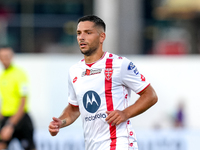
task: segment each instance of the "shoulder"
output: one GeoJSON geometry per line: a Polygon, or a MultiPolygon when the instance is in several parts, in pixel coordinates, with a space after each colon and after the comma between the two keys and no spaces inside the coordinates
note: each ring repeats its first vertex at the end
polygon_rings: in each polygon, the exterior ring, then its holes
{"type": "Polygon", "coordinates": [[[131,62],[132,61],[123,56],[115,55],[117,54],[108,53],[107,55],[107,59],[112,59],[113,61],[112,60],[113,64],[113,65],[118,66],[127,66],[128,68],[128,66],[131,62]]]}
{"type": "Polygon", "coordinates": [[[84,59],[83,59],[79,61],[70,67],[70,71],[76,69],[80,68],[85,62],[84,59]]]}
{"type": "Polygon", "coordinates": [[[83,59],[79,61],[73,65],[69,68],[69,73],[70,77],[72,75],[74,75],[81,71],[85,63],[84,59],[83,59]]]}
{"type": "Polygon", "coordinates": [[[16,79],[23,81],[27,80],[27,75],[25,71],[25,70],[20,67],[16,66],[13,66],[12,69],[12,74],[14,75],[11,75],[16,77],[16,79]]]}
{"type": "Polygon", "coordinates": [[[17,74],[19,74],[23,75],[21,74],[25,75],[26,74],[24,70],[25,69],[21,69],[23,68],[17,66],[13,66],[12,68],[13,72],[17,74]]]}

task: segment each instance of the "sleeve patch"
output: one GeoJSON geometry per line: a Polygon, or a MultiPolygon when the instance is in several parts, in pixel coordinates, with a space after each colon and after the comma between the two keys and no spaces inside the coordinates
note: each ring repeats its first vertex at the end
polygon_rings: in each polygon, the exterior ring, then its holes
{"type": "Polygon", "coordinates": [[[141,74],[141,81],[146,81],[145,77],[141,74]]]}
{"type": "Polygon", "coordinates": [[[133,70],[133,71],[136,75],[140,73],[139,72],[136,66],[131,62],[130,62],[127,69],[129,70],[133,70]]]}

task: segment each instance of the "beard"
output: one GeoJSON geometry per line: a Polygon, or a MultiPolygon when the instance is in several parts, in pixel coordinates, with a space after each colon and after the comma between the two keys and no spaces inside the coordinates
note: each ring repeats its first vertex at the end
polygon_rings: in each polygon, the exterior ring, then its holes
{"type": "Polygon", "coordinates": [[[90,56],[97,51],[97,48],[91,48],[85,51],[82,51],[80,48],[81,53],[86,56],[90,56]]]}

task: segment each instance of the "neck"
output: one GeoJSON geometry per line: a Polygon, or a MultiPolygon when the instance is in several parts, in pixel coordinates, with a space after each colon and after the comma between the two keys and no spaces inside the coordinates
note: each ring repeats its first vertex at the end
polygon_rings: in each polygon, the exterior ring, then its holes
{"type": "Polygon", "coordinates": [[[84,55],[85,63],[90,64],[88,63],[93,63],[97,61],[103,56],[104,52],[102,49],[101,51],[97,51],[97,52],[89,56],[84,55]]]}
{"type": "Polygon", "coordinates": [[[9,68],[11,65],[4,65],[4,68],[5,70],[9,68]]]}

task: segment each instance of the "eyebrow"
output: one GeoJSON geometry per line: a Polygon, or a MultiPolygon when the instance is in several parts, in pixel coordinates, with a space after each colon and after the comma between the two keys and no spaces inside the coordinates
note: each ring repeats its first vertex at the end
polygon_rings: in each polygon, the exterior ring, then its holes
{"type": "MultiPolygon", "coordinates": [[[[90,29],[83,30],[84,32],[91,31],[93,30],[91,29],[90,29]]],[[[81,31],[81,30],[77,30],[77,32],[80,31],[81,31]]]]}

